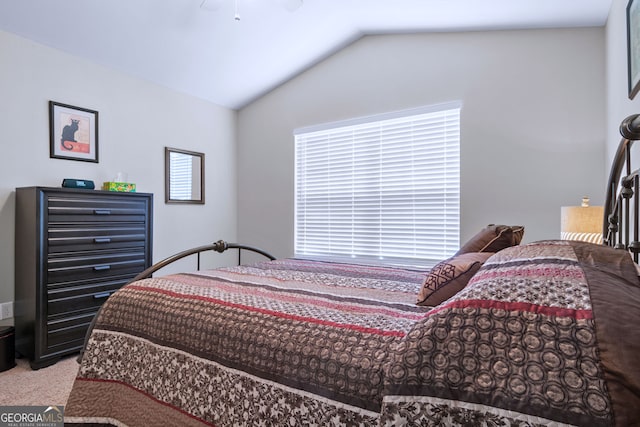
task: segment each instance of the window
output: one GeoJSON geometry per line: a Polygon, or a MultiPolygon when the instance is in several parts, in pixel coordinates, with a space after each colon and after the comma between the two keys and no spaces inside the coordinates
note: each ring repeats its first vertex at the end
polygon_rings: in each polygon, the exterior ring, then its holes
{"type": "Polygon", "coordinates": [[[295,135],[295,253],[297,257],[353,262],[371,262],[420,266],[432,266],[453,254],[459,246],[459,141],[460,103],[449,103],[440,105],[296,130],[295,135]]]}

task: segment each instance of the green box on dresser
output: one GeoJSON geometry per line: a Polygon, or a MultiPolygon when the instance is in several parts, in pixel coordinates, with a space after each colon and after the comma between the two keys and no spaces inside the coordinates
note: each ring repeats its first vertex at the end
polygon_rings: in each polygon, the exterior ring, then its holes
{"type": "Polygon", "coordinates": [[[152,264],[153,195],[144,193],[123,193],[93,190],[40,187],[16,188],[15,249],[15,309],[16,349],[19,354],[29,358],[32,369],[38,369],[55,363],[63,356],[78,352],[82,347],[88,326],[101,305],[110,295],[152,264]]]}

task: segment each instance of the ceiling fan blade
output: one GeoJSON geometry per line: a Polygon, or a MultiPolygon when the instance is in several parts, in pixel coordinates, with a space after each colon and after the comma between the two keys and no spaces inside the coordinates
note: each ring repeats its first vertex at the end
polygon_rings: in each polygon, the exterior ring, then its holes
{"type": "Polygon", "coordinates": [[[215,11],[219,10],[223,2],[223,0],[202,0],[201,5],[200,3],[200,8],[206,10],[215,11]]]}
{"type": "Polygon", "coordinates": [[[302,6],[303,2],[303,0],[278,0],[278,3],[283,7],[290,12],[296,11],[296,10],[302,6]]]}

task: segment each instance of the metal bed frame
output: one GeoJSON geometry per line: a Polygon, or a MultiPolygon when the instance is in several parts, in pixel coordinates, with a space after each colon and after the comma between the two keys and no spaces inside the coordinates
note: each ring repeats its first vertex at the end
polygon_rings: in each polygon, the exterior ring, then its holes
{"type": "Polygon", "coordinates": [[[631,156],[630,151],[634,141],[640,140],[640,114],[635,114],[624,119],[619,127],[622,138],[615,154],[607,187],[607,191],[604,209],[603,228],[603,243],[618,249],[628,250],[636,263],[638,263],[640,244],[638,221],[640,217],[640,169],[632,170],[631,156]],[[634,235],[630,241],[631,231],[634,235]]]}
{"type": "Polygon", "coordinates": [[[154,264],[134,277],[130,282],[132,282],[149,277],[158,270],[178,260],[194,254],[197,254],[197,270],[200,270],[200,253],[208,251],[215,251],[221,253],[229,249],[238,249],[238,264],[241,264],[241,259],[242,249],[260,254],[271,260],[275,260],[275,257],[263,250],[250,246],[234,243],[228,243],[222,240],[220,240],[212,244],[192,248],[178,253],[162,260],[154,264]]]}

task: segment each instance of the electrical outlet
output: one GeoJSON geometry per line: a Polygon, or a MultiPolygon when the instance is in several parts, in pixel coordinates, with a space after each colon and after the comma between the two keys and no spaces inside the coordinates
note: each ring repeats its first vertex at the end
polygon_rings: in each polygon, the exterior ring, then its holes
{"type": "Polygon", "coordinates": [[[0,303],[0,320],[11,318],[14,316],[13,311],[13,302],[8,302],[4,303],[0,303]]]}

